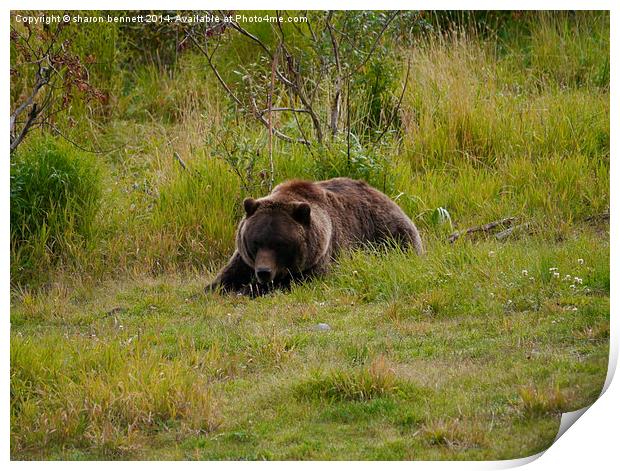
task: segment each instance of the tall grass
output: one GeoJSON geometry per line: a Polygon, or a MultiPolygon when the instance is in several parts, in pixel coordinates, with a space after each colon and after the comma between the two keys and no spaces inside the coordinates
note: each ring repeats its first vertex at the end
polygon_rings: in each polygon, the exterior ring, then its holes
{"type": "Polygon", "coordinates": [[[11,446],[13,450],[33,450],[50,446],[82,446],[87,443],[112,457],[123,451],[131,452],[131,442],[147,439],[149,433],[163,429],[182,419],[185,433],[190,434],[213,430],[218,426],[217,408],[205,380],[199,385],[193,372],[174,361],[165,361],[155,353],[145,351],[139,340],[132,344],[134,338],[122,339],[110,344],[99,344],[95,338],[84,338],[76,344],[63,343],[61,339],[51,339],[42,343],[14,336],[11,340],[11,425],[12,435],[11,446]]]}
{"type": "Polygon", "coordinates": [[[599,85],[599,76],[604,73],[609,57],[609,25],[604,16],[580,16],[572,22],[564,15],[542,15],[531,21],[531,37],[513,39],[519,47],[513,43],[509,53],[501,54],[494,42],[482,41],[470,33],[458,30],[429,38],[426,43],[412,51],[412,85],[408,90],[404,108],[405,144],[414,168],[444,167],[467,163],[477,166],[492,166],[517,157],[541,159],[583,154],[593,158],[609,158],[609,96],[607,90],[599,85]],[[576,62],[574,54],[577,49],[582,62],[576,62]]]}
{"type": "Polygon", "coordinates": [[[234,247],[234,230],[237,220],[241,217],[242,197],[238,178],[230,172],[225,163],[220,160],[214,159],[195,167],[188,171],[178,170],[175,176],[161,188],[159,199],[150,222],[153,228],[152,238],[145,243],[151,246],[161,243],[160,257],[165,260],[175,257],[178,266],[201,264],[206,267],[209,261],[222,259],[231,254],[234,247]]]}

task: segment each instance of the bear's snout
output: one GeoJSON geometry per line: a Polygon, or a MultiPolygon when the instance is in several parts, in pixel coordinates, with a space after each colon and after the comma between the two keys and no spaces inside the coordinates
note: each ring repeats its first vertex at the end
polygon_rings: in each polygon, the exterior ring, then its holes
{"type": "Polygon", "coordinates": [[[268,268],[264,267],[258,267],[256,270],[256,275],[259,282],[263,284],[266,284],[272,281],[272,270],[268,268]]]}
{"type": "Polygon", "coordinates": [[[262,249],[258,251],[255,262],[255,273],[258,280],[261,284],[266,284],[271,282],[274,280],[276,273],[276,265],[275,252],[267,249],[262,249]]]}

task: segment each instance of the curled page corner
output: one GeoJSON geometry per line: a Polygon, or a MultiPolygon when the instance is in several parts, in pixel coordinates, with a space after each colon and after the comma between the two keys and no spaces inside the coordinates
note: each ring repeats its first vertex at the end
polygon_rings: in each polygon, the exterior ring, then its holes
{"type": "Polygon", "coordinates": [[[536,460],[544,454],[547,451],[545,450],[532,455],[520,458],[511,459],[499,461],[494,462],[493,469],[507,469],[520,467],[528,464],[536,460]]]}
{"type": "Polygon", "coordinates": [[[618,348],[614,344],[612,336],[611,341],[608,368],[605,382],[601,391],[598,397],[593,403],[578,410],[562,413],[558,431],[553,441],[549,447],[542,451],[530,456],[525,457],[494,462],[493,469],[504,469],[520,467],[530,463],[538,459],[559,440],[562,435],[603,395],[607,390],[613,379],[618,361],[618,348]]]}
{"type": "Polygon", "coordinates": [[[591,406],[591,404],[583,408],[573,411],[562,413],[559,427],[558,432],[551,446],[581,417],[591,406]]]}
{"type": "MultiPolygon", "coordinates": [[[[581,409],[574,411],[562,413],[558,431],[553,441],[549,447],[535,454],[525,457],[495,462],[494,469],[504,469],[520,467],[530,463],[541,457],[547,450],[551,448],[560,437],[591,407],[591,404],[581,409]]],[[[606,389],[604,386],[601,396],[606,389]]]]}
{"type": "Polygon", "coordinates": [[[615,374],[618,356],[617,346],[613,346],[613,348],[610,347],[610,353],[606,379],[602,389],[597,399],[591,404],[581,409],[573,411],[562,413],[558,432],[551,446],[591,407],[608,389],[615,374]]]}

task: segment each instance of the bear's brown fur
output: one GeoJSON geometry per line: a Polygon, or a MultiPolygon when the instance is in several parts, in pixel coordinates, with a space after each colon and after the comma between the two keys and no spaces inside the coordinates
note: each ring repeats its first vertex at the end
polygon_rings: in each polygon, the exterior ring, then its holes
{"type": "Polygon", "coordinates": [[[207,292],[219,287],[226,291],[244,291],[250,294],[266,292],[272,286],[288,286],[292,280],[301,279],[325,272],[340,250],[369,243],[393,240],[405,248],[412,247],[420,254],[423,250],[418,230],[398,205],[385,195],[364,182],[347,178],[335,178],[330,180],[316,182],[293,180],[278,185],[268,196],[258,199],[246,198],[244,202],[245,216],[239,224],[236,235],[236,249],[231,259],[207,288],[207,292]]]}

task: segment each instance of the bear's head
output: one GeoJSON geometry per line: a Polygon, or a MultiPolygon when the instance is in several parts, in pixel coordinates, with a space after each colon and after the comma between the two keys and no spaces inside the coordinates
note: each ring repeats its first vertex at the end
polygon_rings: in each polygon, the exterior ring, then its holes
{"type": "Polygon", "coordinates": [[[254,269],[256,277],[260,283],[265,284],[286,276],[301,272],[307,267],[308,261],[312,256],[313,248],[312,211],[309,203],[296,201],[274,201],[266,199],[258,200],[246,198],[244,202],[245,217],[240,226],[237,236],[237,248],[244,262],[254,269]]]}

